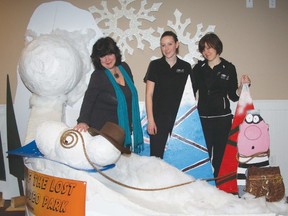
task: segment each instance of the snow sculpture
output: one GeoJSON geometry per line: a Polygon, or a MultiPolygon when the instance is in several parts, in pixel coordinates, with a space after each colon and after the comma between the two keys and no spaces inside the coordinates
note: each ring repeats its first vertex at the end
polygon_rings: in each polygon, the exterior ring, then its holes
{"type": "MultiPolygon", "coordinates": [[[[62,122],[52,121],[47,121],[40,124],[37,128],[35,141],[38,148],[45,158],[65,164],[77,169],[94,169],[94,166],[90,163],[92,163],[96,166],[105,166],[113,164],[120,158],[121,152],[105,137],[101,135],[93,136],[86,132],[78,132],[69,128],[66,124],[62,122]]],[[[122,140],[119,136],[113,140],[122,140]]],[[[124,136],[123,134],[122,141],[124,141],[124,136]]],[[[112,136],[114,134],[111,132],[112,136]]]]}

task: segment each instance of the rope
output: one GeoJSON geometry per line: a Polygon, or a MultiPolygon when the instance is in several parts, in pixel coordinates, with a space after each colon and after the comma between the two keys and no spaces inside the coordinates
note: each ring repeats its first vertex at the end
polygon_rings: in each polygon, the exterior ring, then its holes
{"type": "MultiPolygon", "coordinates": [[[[82,134],[78,131],[74,129],[69,129],[62,134],[60,140],[61,145],[65,148],[71,148],[75,146],[78,142],[78,135],[81,139],[82,145],[84,153],[85,156],[88,161],[95,170],[104,177],[114,183],[127,188],[135,190],[144,191],[157,191],[170,189],[187,185],[197,181],[193,180],[182,183],[169,186],[165,187],[155,188],[143,188],[131,186],[118,181],[112,178],[101,171],[90,159],[87,153],[84,140],[82,134]],[[68,135],[71,138],[67,139],[68,135]]],[[[205,181],[209,181],[224,180],[230,178],[234,175],[236,175],[236,171],[232,171],[227,174],[213,178],[201,179],[198,180],[205,181]]],[[[263,154],[262,152],[258,155],[263,154]]],[[[255,154],[255,158],[257,154],[255,154]]]]}
{"type": "MultiPolygon", "coordinates": [[[[249,159],[243,162],[240,162],[239,159],[239,155],[240,157],[239,153],[237,151],[236,157],[236,161],[237,159],[238,163],[246,164],[254,158],[257,157],[263,157],[268,156],[270,155],[270,151],[269,149],[265,152],[256,153],[250,156],[247,156],[241,155],[241,157],[245,158],[249,158],[249,159]]],[[[224,175],[220,176],[217,177],[213,179],[208,179],[211,180],[216,180],[214,181],[218,180],[222,182],[219,183],[219,181],[217,185],[220,185],[228,181],[225,181],[232,177],[234,178],[232,179],[236,178],[237,171],[233,171],[231,172],[230,172],[224,175]]]]}
{"type": "Polygon", "coordinates": [[[100,174],[107,179],[121,186],[131,189],[142,191],[157,191],[169,189],[178,187],[190,184],[196,181],[197,180],[193,180],[182,183],[169,186],[165,187],[155,188],[143,188],[131,186],[118,181],[112,178],[104,173],[99,169],[97,167],[90,159],[87,153],[84,140],[82,134],[78,131],[74,129],[70,129],[66,131],[61,135],[60,140],[61,145],[65,148],[71,148],[75,146],[78,142],[78,135],[81,139],[82,145],[85,157],[94,169],[100,174]],[[70,137],[69,138],[69,139],[66,138],[70,137]]]}
{"type": "Polygon", "coordinates": [[[268,156],[268,158],[270,154],[270,150],[269,148],[266,152],[262,152],[256,153],[250,156],[249,156],[239,155],[239,152],[237,152],[236,158],[239,163],[246,164],[250,161],[256,157],[263,157],[268,156]],[[243,158],[249,158],[249,159],[243,162],[240,162],[239,159],[240,156],[243,158]]]}

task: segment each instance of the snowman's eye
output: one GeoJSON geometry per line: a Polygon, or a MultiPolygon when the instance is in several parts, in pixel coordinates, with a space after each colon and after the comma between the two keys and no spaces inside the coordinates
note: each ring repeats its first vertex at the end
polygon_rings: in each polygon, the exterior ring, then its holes
{"type": "Polygon", "coordinates": [[[247,123],[251,123],[253,120],[253,115],[252,114],[248,114],[245,119],[245,120],[247,123]]]}
{"type": "Polygon", "coordinates": [[[66,137],[65,143],[69,143],[73,142],[73,137],[66,137]]]}
{"type": "Polygon", "coordinates": [[[78,133],[80,132],[73,130],[68,130],[66,131],[61,135],[60,140],[61,146],[65,148],[71,148],[75,146],[77,144],[78,140],[78,133]]]}
{"type": "Polygon", "coordinates": [[[258,122],[259,124],[260,119],[258,115],[255,115],[253,118],[253,123],[257,124],[258,122]]]}

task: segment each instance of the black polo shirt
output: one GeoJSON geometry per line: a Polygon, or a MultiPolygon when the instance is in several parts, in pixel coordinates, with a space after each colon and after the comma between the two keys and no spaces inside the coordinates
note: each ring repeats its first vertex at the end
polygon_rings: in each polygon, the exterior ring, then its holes
{"type": "Polygon", "coordinates": [[[176,63],[171,69],[169,64],[166,61],[164,56],[161,58],[150,62],[144,81],[148,80],[154,82],[155,84],[153,96],[153,113],[155,122],[158,128],[162,127],[166,128],[171,131],[173,127],[183,93],[187,79],[188,75],[190,75],[192,70],[189,63],[178,58],[176,63]]]}

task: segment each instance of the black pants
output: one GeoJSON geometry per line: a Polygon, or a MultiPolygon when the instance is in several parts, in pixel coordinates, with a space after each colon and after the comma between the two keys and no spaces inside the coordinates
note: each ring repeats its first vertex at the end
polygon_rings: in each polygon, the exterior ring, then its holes
{"type": "Polygon", "coordinates": [[[154,156],[159,157],[163,159],[164,153],[165,148],[166,144],[170,131],[169,129],[165,128],[165,129],[162,127],[156,129],[158,130],[156,135],[150,135],[150,156],[154,156]]]}
{"type": "Polygon", "coordinates": [[[203,131],[211,162],[214,169],[214,177],[217,177],[220,169],[221,164],[225,150],[228,137],[232,124],[232,119],[233,117],[234,116],[230,115],[225,117],[209,118],[200,118],[201,120],[203,131]]]}

